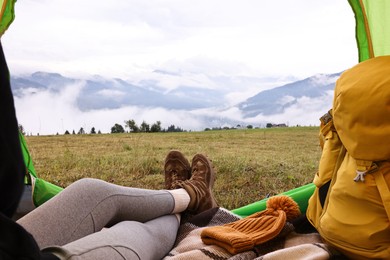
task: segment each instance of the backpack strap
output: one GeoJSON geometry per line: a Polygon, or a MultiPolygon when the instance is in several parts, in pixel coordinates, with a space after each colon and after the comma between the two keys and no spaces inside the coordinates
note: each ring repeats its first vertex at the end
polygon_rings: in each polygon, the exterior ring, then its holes
{"type": "MultiPolygon", "coordinates": [[[[340,167],[342,162],[343,162],[346,152],[346,150],[343,144],[341,143],[340,151],[339,152],[335,166],[333,170],[332,177],[330,180],[320,187],[319,188],[319,198],[321,206],[324,207],[325,203],[331,183],[332,179],[335,179],[337,172],[340,167]]],[[[320,144],[322,149],[324,145],[324,139],[326,135],[330,132],[337,134],[337,132],[334,126],[333,121],[333,115],[332,117],[333,112],[331,108],[329,111],[320,118],[321,125],[320,126],[320,144]]]]}
{"type": "Polygon", "coordinates": [[[333,123],[332,110],[331,108],[329,111],[320,118],[320,131],[319,138],[321,149],[323,149],[326,135],[331,131],[336,131],[333,123]]]}
{"type": "Polygon", "coordinates": [[[383,173],[380,171],[378,171],[372,174],[374,176],[377,187],[382,200],[383,205],[385,209],[389,220],[390,220],[390,192],[389,187],[387,183],[383,173]]]}

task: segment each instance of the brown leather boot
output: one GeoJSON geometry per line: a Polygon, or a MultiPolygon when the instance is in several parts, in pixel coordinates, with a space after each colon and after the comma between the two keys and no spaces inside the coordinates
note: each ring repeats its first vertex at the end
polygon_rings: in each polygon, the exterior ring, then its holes
{"type": "Polygon", "coordinates": [[[164,168],[165,176],[165,189],[166,189],[170,190],[175,188],[174,184],[178,181],[182,181],[190,179],[191,175],[191,167],[189,162],[184,156],[181,152],[175,150],[171,151],[170,151],[166,157],[165,162],[164,168]]]}
{"type": "Polygon", "coordinates": [[[215,179],[215,175],[213,167],[211,163],[205,155],[198,154],[193,157],[192,163],[192,176],[189,180],[177,182],[177,186],[184,188],[190,196],[190,202],[188,206],[187,211],[192,214],[197,214],[202,212],[211,208],[218,207],[218,205],[214,197],[212,190],[214,183],[215,179]]]}

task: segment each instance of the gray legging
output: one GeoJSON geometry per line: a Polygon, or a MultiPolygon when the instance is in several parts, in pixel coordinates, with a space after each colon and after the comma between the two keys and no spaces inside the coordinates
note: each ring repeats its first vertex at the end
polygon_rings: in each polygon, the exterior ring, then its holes
{"type": "Polygon", "coordinates": [[[161,259],[169,252],[175,241],[179,223],[175,215],[171,214],[175,205],[174,199],[170,192],[162,190],[149,190],[125,187],[112,184],[97,179],[82,179],[72,184],[55,197],[17,221],[32,234],[41,249],[51,252],[64,259],[161,259]]]}

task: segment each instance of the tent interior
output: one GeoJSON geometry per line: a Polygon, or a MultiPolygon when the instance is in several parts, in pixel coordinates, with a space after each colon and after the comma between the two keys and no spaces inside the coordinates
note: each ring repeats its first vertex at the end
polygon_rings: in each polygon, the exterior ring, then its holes
{"type": "MultiPolygon", "coordinates": [[[[349,4],[352,9],[355,16],[356,25],[356,29],[355,33],[359,57],[358,56],[359,63],[371,58],[379,56],[390,55],[390,34],[388,32],[390,28],[390,9],[387,0],[377,0],[373,1],[367,0],[348,0],[345,4],[349,4]]],[[[35,170],[33,160],[30,155],[24,136],[20,133],[20,141],[26,166],[25,188],[24,193],[17,212],[14,218],[18,218],[44,203],[52,197],[59,193],[63,188],[57,186],[39,178],[39,174],[35,170]]],[[[15,17],[15,9],[14,7],[16,0],[0,0],[1,7],[0,20],[0,35],[3,35],[10,26],[15,17]]],[[[302,212],[306,211],[308,200],[313,193],[315,185],[311,183],[283,193],[292,197],[299,205],[302,212]]],[[[267,199],[265,199],[234,210],[233,212],[243,217],[265,208],[265,203],[267,199]]],[[[356,46],[351,46],[351,48],[356,48],[356,46]]]]}

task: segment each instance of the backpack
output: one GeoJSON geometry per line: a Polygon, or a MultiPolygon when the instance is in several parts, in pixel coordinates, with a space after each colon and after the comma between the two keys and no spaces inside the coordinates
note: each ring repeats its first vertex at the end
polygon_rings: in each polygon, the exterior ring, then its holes
{"type": "Polygon", "coordinates": [[[309,201],[306,214],[309,221],[317,230],[325,241],[347,256],[353,259],[390,259],[390,128],[390,56],[381,56],[360,63],[342,74],[336,83],[333,108],[320,119],[320,143],[322,150],[318,171],[314,178],[315,190],[309,201]]]}

